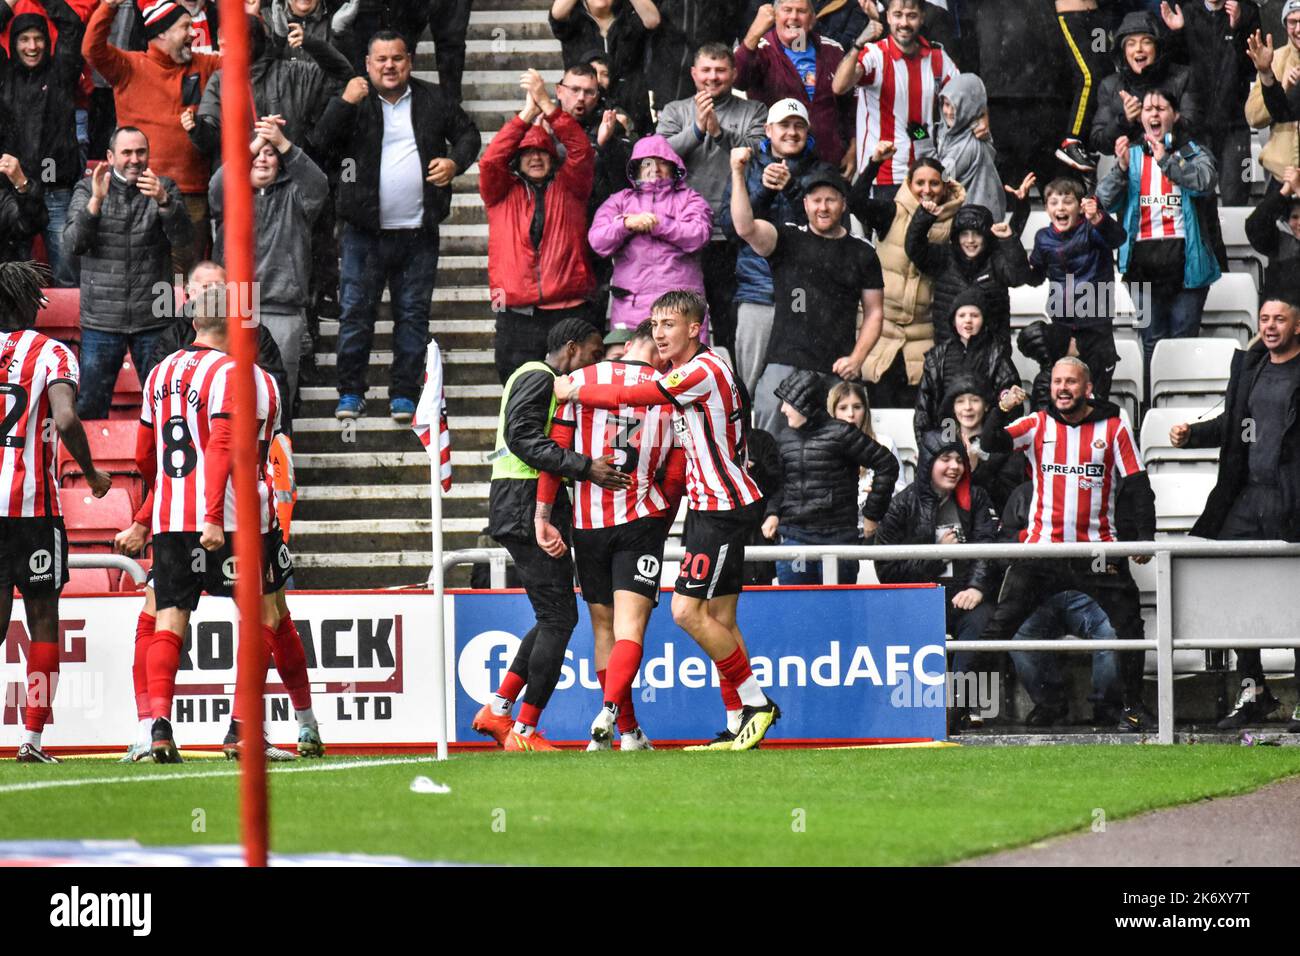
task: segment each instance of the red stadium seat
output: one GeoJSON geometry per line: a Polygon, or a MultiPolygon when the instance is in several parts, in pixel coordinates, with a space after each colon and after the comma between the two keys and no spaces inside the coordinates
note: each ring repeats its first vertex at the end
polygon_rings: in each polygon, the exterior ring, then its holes
{"type": "Polygon", "coordinates": [[[142,385],[129,354],[125,359],[115,384],[111,402],[110,419],[138,419],[142,405],[142,385]]]}
{"type": "MultiPolygon", "coordinates": [[[[83,423],[92,457],[100,469],[110,474],[124,474],[139,475],[134,459],[137,427],[135,422],[119,420],[88,420],[83,423]]],[[[66,447],[60,445],[59,474],[61,484],[65,477],[78,476],[82,474],[80,467],[67,451],[66,447]]]]}
{"type": "Polygon", "coordinates": [[[133,511],[128,493],[121,488],[112,488],[103,499],[96,499],[87,491],[75,490],[61,495],[61,504],[69,542],[81,552],[110,550],[116,533],[132,524],[133,511]]]}
{"type": "Polygon", "coordinates": [[[47,306],[37,313],[36,329],[43,334],[74,346],[80,343],[80,290],[75,288],[48,288],[43,290],[48,302],[47,306]]]}
{"type": "MultiPolygon", "coordinates": [[[[114,487],[124,489],[128,494],[134,509],[143,501],[143,487],[134,459],[137,425],[134,421],[122,419],[87,420],[84,425],[92,456],[98,467],[114,477],[114,487]]],[[[82,470],[64,446],[60,445],[58,477],[65,496],[87,487],[82,470]]]]}
{"type": "Polygon", "coordinates": [[[120,582],[113,576],[122,574],[115,569],[95,568],[75,568],[70,570],[70,580],[61,593],[65,596],[70,596],[105,593],[112,593],[119,590],[120,582]]]}
{"type": "MultiPolygon", "coordinates": [[[[130,574],[123,572],[117,586],[117,590],[122,593],[135,593],[144,590],[144,583],[137,584],[130,574]]],[[[133,558],[142,568],[147,575],[152,565],[152,558],[141,555],[133,558]]],[[[150,545],[146,545],[146,554],[148,554],[150,545]]]]}

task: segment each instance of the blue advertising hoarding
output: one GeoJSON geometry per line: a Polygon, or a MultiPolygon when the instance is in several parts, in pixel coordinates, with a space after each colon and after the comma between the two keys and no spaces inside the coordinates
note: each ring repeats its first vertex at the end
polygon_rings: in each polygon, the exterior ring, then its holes
{"type": "MultiPolygon", "coordinates": [[[[945,733],[943,589],[931,586],[762,589],[745,592],[739,603],[738,624],[746,639],[754,673],[784,714],[769,736],[771,740],[828,741],[898,739],[942,739],[945,733]]],[[[633,692],[638,718],[649,737],[660,742],[711,738],[724,724],[715,668],[704,653],[672,620],[669,593],[664,594],[649,623],[641,669],[633,692]]],[[[523,635],[535,624],[531,608],[523,592],[458,592],[454,593],[455,647],[455,740],[485,740],[471,730],[470,721],[500,683],[523,635]]],[[[579,599],[580,621],[568,648],[560,681],[540,724],[551,740],[585,740],[601,699],[593,658],[592,632],[585,605],[579,599]]]]}

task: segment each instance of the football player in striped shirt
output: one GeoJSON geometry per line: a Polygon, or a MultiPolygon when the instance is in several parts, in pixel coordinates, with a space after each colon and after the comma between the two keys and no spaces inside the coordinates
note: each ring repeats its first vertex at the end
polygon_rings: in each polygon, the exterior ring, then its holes
{"type": "MultiPolygon", "coordinates": [[[[577,575],[592,620],[597,672],[605,702],[592,724],[589,751],[610,750],[616,725],[622,751],[654,749],[636,719],[631,690],[641,661],[645,629],[659,597],[659,580],[665,543],[684,488],[685,456],[674,444],[671,413],[666,406],[625,407],[614,411],[570,404],[558,407],[550,436],[561,448],[571,448],[593,460],[611,454],[616,467],[633,479],[627,489],[609,490],[585,478],[573,482],[574,518],[573,542],[577,575]]],[[[649,319],[634,330],[619,361],[603,361],[571,373],[574,384],[611,384],[632,386],[657,379],[660,362],[649,319]]],[[[538,477],[536,534],[541,547],[556,558],[566,548],[559,531],[550,525],[551,510],[562,480],[559,475],[544,472],[538,477]]]]}
{"type": "Polygon", "coordinates": [[[82,424],[75,409],[79,375],[78,363],[66,346],[34,330],[36,314],[46,304],[41,286],[49,277],[31,263],[0,263],[0,449],[0,622],[0,643],[4,640],[12,616],[14,588],[20,591],[31,641],[28,647],[24,729],[16,760],[27,763],[59,763],[42,749],[42,732],[50,717],[59,674],[59,594],[68,580],[68,544],[60,507],[56,471],[58,434],[83,472],[94,497],[102,498],[111,487],[111,479],[95,467],[82,424]]]}
{"type": "MultiPolygon", "coordinates": [[[[1020,538],[1026,543],[1112,542],[1123,539],[1149,541],[1155,535],[1155,500],[1132,430],[1115,405],[1093,398],[1089,366],[1077,357],[1065,357],[1052,368],[1051,401],[1047,408],[1005,424],[1007,414],[1022,406],[1027,397],[1018,385],[1004,391],[998,404],[1002,415],[988,415],[979,441],[984,452],[1022,451],[1028,460],[1033,486],[1027,525],[1020,538]],[[1122,492],[1131,508],[1133,527],[1118,528],[1115,503],[1122,492]]],[[[1015,561],[1009,566],[996,607],[980,637],[986,640],[1009,640],[1046,598],[1064,591],[1078,591],[1093,598],[1103,608],[1120,639],[1142,640],[1143,634],[1139,592],[1125,558],[1115,558],[1097,568],[1091,559],[1015,561]]],[[[1119,729],[1136,732],[1151,729],[1150,718],[1141,701],[1143,653],[1121,654],[1123,709],[1119,729]]],[[[1140,564],[1148,563],[1150,555],[1133,558],[1140,564]]]]}
{"type": "Polygon", "coordinates": [[[717,666],[728,707],[729,727],[708,746],[712,749],[748,750],[756,746],[780,716],[779,708],[763,692],[751,670],[740,630],[736,623],[736,606],[743,587],[744,544],[763,519],[763,495],[748,471],[747,437],[750,409],[728,365],[698,339],[706,310],[705,299],[696,292],[674,291],[663,294],[653,305],[651,322],[658,355],[672,366],[667,376],[635,385],[587,384],[579,388],[566,376],[556,379],[555,392],[559,401],[614,411],[623,406],[671,406],[674,430],[687,458],[686,483],[688,510],[684,533],[685,554],[672,603],[673,620],[691,635],[717,666]]]}
{"type": "MultiPolygon", "coordinates": [[[[169,720],[183,633],[202,593],[232,596],[235,576],[233,544],[225,535],[235,527],[234,493],[230,478],[231,419],[234,409],[234,359],[228,352],[225,289],[211,286],[196,299],[194,312],[195,342],[162,360],[146,378],[136,460],[152,503],[153,579],[157,624],[145,659],[152,721],[151,749],[154,762],[172,763],[181,761],[169,720]]],[[[320,757],[324,751],[313,711],[304,650],[284,599],[284,584],[292,574],[292,560],[275,519],[273,496],[266,472],[268,447],[280,427],[280,395],[273,377],[254,365],[259,445],[259,478],[263,639],[291,698],[299,725],[299,754],[320,757]]],[[[239,756],[238,707],[222,748],[231,760],[239,756]]],[[[292,754],[266,745],[270,759],[292,759],[292,754]]]]}

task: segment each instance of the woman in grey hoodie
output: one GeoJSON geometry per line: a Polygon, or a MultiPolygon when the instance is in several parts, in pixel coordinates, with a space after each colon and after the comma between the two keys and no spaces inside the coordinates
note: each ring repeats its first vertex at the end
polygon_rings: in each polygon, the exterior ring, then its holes
{"type": "Polygon", "coordinates": [[[984,206],[992,212],[995,223],[1002,221],[1005,213],[1004,188],[995,165],[997,153],[990,134],[980,139],[976,134],[977,123],[987,112],[987,94],[983,81],[973,74],[963,73],[955,77],[944,86],[941,96],[942,117],[937,136],[938,155],[950,179],[960,182],[966,190],[966,203],[984,206]]]}

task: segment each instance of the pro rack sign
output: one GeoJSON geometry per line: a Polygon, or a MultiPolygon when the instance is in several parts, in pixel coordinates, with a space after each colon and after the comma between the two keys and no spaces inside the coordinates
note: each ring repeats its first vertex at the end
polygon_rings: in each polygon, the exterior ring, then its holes
{"type": "MultiPolygon", "coordinates": [[[[433,657],[429,623],[434,606],[431,594],[364,593],[291,595],[288,601],[301,637],[311,679],[314,709],[328,744],[422,744],[434,741],[433,657]]],[[[142,600],[139,596],[62,599],[61,676],[45,741],[54,748],[126,746],[136,719],[132,673],[135,627],[142,600]]],[[[184,637],[173,707],[174,728],[181,746],[220,744],[230,721],[236,671],[237,631],[233,601],[205,596],[184,637]]],[[[21,601],[15,601],[14,619],[0,653],[0,689],[3,693],[0,721],[0,747],[16,743],[24,696],[26,655],[29,639],[21,601]]],[[[265,716],[269,738],[277,742],[296,741],[297,727],[288,697],[272,664],[268,672],[265,716]]]]}

